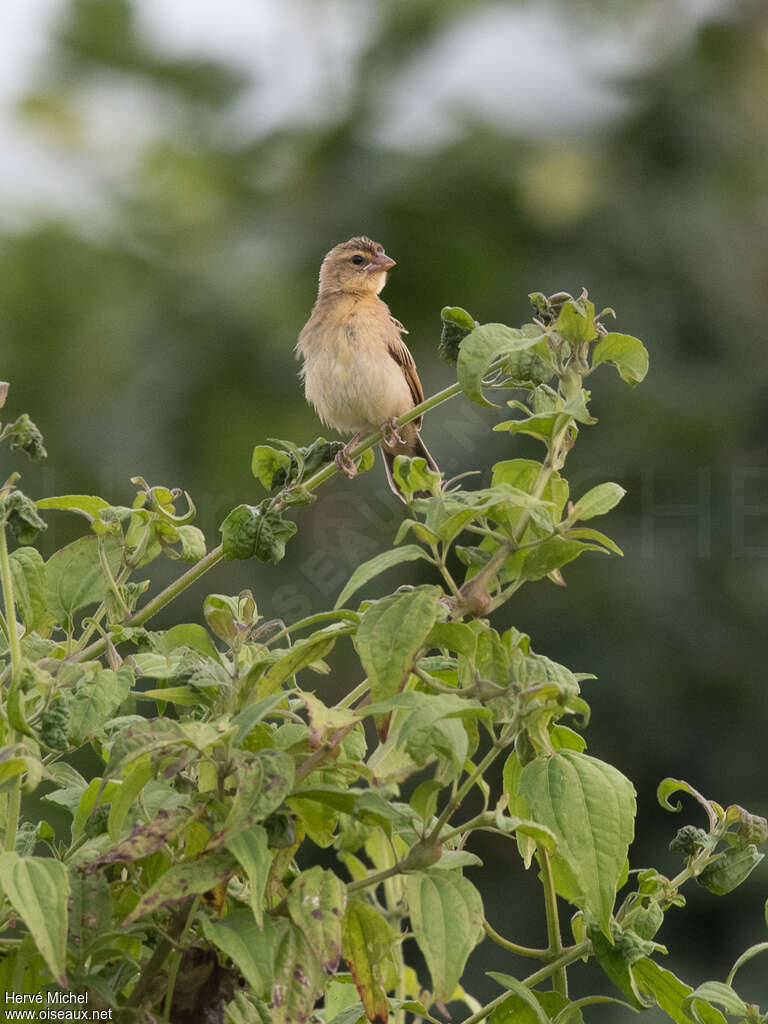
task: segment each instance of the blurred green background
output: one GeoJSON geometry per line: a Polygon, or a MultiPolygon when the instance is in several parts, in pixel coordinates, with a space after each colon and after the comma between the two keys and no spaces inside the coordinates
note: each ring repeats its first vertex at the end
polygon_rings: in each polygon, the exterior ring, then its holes
{"type": "MultiPolygon", "coordinates": [[[[765,603],[768,596],[768,359],[768,192],[768,11],[764,3],[676,0],[488,3],[451,0],[28,0],[7,0],[2,9],[0,276],[0,377],[12,382],[7,414],[29,411],[46,435],[50,465],[22,468],[28,494],[91,492],[127,504],[133,475],[191,491],[211,546],[229,508],[261,497],[249,470],[251,447],[271,435],[308,443],[321,427],[301,395],[292,348],[314,300],[317,269],[326,249],[356,233],[370,234],[398,261],[384,297],[404,324],[428,395],[450,381],[453,372],[435,357],[441,306],[462,304],[479,320],[520,324],[529,318],[527,292],[588,289],[596,304],[616,307],[619,329],[646,341],[652,372],[633,392],[605,369],[592,378],[597,427],[584,430],[567,468],[575,497],[602,479],[620,481],[629,495],[604,526],[626,551],[624,560],[583,559],[566,570],[568,588],[532,584],[503,614],[531,634],[536,649],[600,679],[584,688],[593,710],[588,749],[615,764],[638,786],[639,814],[633,865],[678,871],[667,844],[683,821],[704,822],[691,803],[679,820],[657,808],[654,788],[665,775],[685,778],[708,796],[767,814],[765,603]]],[[[220,567],[167,616],[199,618],[203,593],[252,587],[264,615],[293,618],[330,605],[354,564],[388,546],[404,510],[390,498],[379,466],[354,483],[335,479],[314,507],[299,512],[300,531],[279,568],[252,563],[220,567]]],[[[659,938],[673,949],[667,965],[692,984],[724,975],[746,944],[767,939],[764,912],[768,873],[761,867],[737,893],[723,899],[691,886],[685,911],[671,912],[659,938]]],[[[502,416],[456,400],[428,416],[423,433],[449,475],[537,449],[488,430],[502,416]]],[[[475,847],[487,864],[483,884],[490,920],[511,938],[537,944],[545,930],[537,890],[510,845],[486,839],[475,847]]],[[[472,957],[470,987],[482,999],[499,993],[483,971],[517,966],[485,942],[472,957]]],[[[743,968],[742,995],[768,1001],[765,958],[743,968]]],[[[54,517],[42,543],[46,553],[73,536],[74,524],[54,517]]],[[[349,688],[351,666],[338,657],[323,692],[349,688]]],[[[600,1020],[626,1020],[627,1011],[604,1008],[600,1020]]]]}

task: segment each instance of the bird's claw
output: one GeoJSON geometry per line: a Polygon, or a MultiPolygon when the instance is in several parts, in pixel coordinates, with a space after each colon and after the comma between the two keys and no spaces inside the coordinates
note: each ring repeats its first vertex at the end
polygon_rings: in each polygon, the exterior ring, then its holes
{"type": "Polygon", "coordinates": [[[403,445],[406,443],[404,439],[398,431],[397,418],[393,416],[383,424],[381,428],[382,439],[387,447],[393,448],[397,445],[403,445]]]}
{"type": "Polygon", "coordinates": [[[351,458],[347,445],[334,456],[334,463],[339,471],[343,473],[347,478],[352,479],[357,475],[358,471],[355,461],[351,458]]]}

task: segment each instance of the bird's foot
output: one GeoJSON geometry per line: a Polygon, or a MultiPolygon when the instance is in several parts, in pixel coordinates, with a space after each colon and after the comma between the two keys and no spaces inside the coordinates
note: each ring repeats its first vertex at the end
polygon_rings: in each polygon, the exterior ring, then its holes
{"type": "Polygon", "coordinates": [[[382,440],[387,447],[392,448],[398,445],[404,445],[406,442],[399,432],[397,422],[397,417],[393,416],[383,424],[381,428],[382,440]]]}
{"type": "Polygon", "coordinates": [[[361,433],[357,433],[334,457],[334,463],[339,471],[343,473],[347,478],[351,479],[355,477],[358,473],[357,465],[352,458],[350,453],[357,443],[361,433]]]}

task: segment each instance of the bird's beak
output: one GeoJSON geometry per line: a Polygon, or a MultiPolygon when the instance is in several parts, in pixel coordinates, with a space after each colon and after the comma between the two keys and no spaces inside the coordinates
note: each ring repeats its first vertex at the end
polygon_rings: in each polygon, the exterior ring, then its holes
{"type": "Polygon", "coordinates": [[[369,267],[382,271],[388,271],[396,265],[396,261],[395,261],[385,254],[381,253],[374,257],[374,259],[370,262],[369,267]]]}

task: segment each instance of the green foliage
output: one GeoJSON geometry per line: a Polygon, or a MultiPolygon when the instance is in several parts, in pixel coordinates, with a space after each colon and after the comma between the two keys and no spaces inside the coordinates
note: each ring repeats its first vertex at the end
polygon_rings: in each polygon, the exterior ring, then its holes
{"type": "MultiPolygon", "coordinates": [[[[657,935],[691,878],[713,895],[728,894],[760,866],[768,823],[736,804],[723,809],[682,780],[664,779],[657,794],[664,808],[679,790],[699,802],[708,827],[685,825],[670,845],[684,860],[676,877],[628,867],[635,826],[635,787],[616,768],[583,750],[589,711],[581,685],[592,678],[540,654],[521,630],[496,628],[493,615],[529,583],[563,583],[563,568],[583,553],[621,553],[609,536],[580,524],[610,512],[625,494],[618,484],[604,481],[573,501],[563,467],[582,429],[594,425],[584,380],[604,361],[634,384],[645,374],[644,348],[630,336],[607,334],[588,297],[532,295],[536,321],[519,328],[476,324],[462,309],[444,309],[444,347],[458,346],[457,382],[440,400],[461,392],[485,406],[484,392],[514,391],[514,419],[500,425],[513,449],[521,432],[544,444],[543,460],[509,457],[492,466],[490,485],[473,490],[448,485],[420,459],[397,458],[394,471],[410,506],[391,548],[355,568],[333,609],[293,623],[263,622],[251,590],[206,595],[200,622],[149,630],[147,621],[222,559],[280,560],[298,525],[285,514],[307,504],[334,471],[332,446],[322,438],[305,447],[274,439],[254,450],[252,468],[268,496],[257,506],[240,504],[223,520],[221,546],[207,553],[189,494],[134,478],[138,491],[130,507],[90,494],[57,495],[31,503],[9,478],[0,492],[0,583],[3,587],[0,794],[5,852],[0,857],[0,945],[16,979],[86,990],[115,1013],[172,1016],[217,999],[231,1024],[323,1021],[338,1024],[429,1018],[458,1002],[466,1021],[580,1024],[583,1006],[611,1000],[639,1010],[655,1003],[677,1024],[722,1024],[723,1014],[763,1019],[733,988],[734,974],[768,947],[756,942],[739,957],[725,983],[710,981],[693,988],[660,965],[657,935]],[[477,831],[491,832],[525,870],[538,866],[548,943],[543,951],[501,936],[489,925],[477,885],[483,863],[471,847],[477,831]],[[467,962],[482,941],[540,961],[531,974],[493,973],[505,992],[483,1007],[463,987],[467,962]],[[44,523],[40,514],[77,514],[86,532],[44,560],[31,542],[44,523]],[[382,573],[426,562],[434,579],[344,608],[382,573]],[[136,572],[157,559],[193,558],[194,565],[148,601],[136,572]],[[339,645],[359,664],[360,685],[334,704],[316,680],[333,672],[339,645]],[[71,820],[68,832],[21,819],[21,796],[45,785],[44,799],[71,820]],[[566,975],[589,957],[598,961],[611,991],[569,999],[566,975]],[[571,906],[574,942],[564,945],[559,914],[571,906]],[[502,788],[494,793],[492,766],[503,757],[502,788]],[[417,946],[426,967],[420,978],[410,964],[417,946]],[[205,982],[215,967],[218,987],[212,998],[205,982]],[[322,848],[325,866],[303,867],[322,848]]],[[[361,466],[377,439],[361,441],[361,466]]]]}

